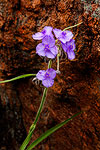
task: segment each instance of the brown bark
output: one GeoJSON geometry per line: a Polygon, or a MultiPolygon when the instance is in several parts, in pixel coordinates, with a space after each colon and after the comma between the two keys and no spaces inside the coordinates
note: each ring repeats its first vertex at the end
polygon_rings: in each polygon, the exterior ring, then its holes
{"type": "MultiPolygon", "coordinates": [[[[38,31],[42,30],[44,26],[51,26],[55,28],[63,29],[68,26],[83,22],[83,24],[77,27],[71,29],[71,30],[75,36],[76,46],[76,58],[72,61],[68,61],[64,55],[60,60],[60,68],[61,74],[57,76],[54,86],[49,89],[46,102],[35,132],[32,138],[34,140],[47,130],[57,124],[73,115],[81,110],[85,110],[85,113],[76,118],[42,142],[34,149],[36,150],[100,150],[100,77],[100,47],[99,34],[100,30],[99,25],[99,1],[75,0],[47,0],[49,1],[41,0],[1,0],[0,3],[0,80],[9,79],[22,74],[31,73],[37,73],[39,69],[47,68],[47,64],[35,52],[35,48],[38,42],[32,39],[32,35],[38,31]]],[[[0,117],[1,115],[0,124],[0,150],[18,150],[28,131],[34,119],[39,106],[43,90],[44,89],[32,82],[32,78],[27,78],[0,85],[0,117]]],[[[56,70],[56,63],[54,60],[53,67],[56,70]]]]}

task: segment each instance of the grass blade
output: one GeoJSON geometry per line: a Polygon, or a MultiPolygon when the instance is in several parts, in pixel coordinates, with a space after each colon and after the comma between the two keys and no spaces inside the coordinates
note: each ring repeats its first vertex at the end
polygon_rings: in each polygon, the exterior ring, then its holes
{"type": "Polygon", "coordinates": [[[43,134],[30,145],[26,150],[31,150],[42,141],[54,132],[63,126],[71,120],[83,112],[80,112],[74,115],[70,118],[64,121],[50,129],[43,134]]]}

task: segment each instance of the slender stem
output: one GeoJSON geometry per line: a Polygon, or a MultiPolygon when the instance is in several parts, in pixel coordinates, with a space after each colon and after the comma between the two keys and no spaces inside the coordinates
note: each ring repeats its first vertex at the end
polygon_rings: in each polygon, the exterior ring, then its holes
{"type": "Polygon", "coordinates": [[[64,29],[63,31],[64,31],[71,28],[75,27],[83,23],[82,21],[81,23],[75,24],[77,25],[70,26],[64,29]]]}
{"type": "Polygon", "coordinates": [[[59,52],[57,55],[57,71],[59,71],[59,52]]]}
{"type": "Polygon", "coordinates": [[[30,126],[30,130],[29,133],[32,129],[32,132],[34,128],[35,129],[37,123],[40,116],[40,114],[42,110],[45,100],[47,92],[47,88],[45,88],[43,94],[42,98],[39,109],[38,110],[36,117],[31,127],[30,126]]]}
{"type": "Polygon", "coordinates": [[[32,76],[36,76],[36,74],[24,74],[26,75],[21,75],[19,76],[8,80],[0,81],[0,83],[4,83],[9,82],[23,78],[32,76]]]}
{"type": "MultiPolygon", "coordinates": [[[[43,94],[42,98],[39,109],[38,110],[36,117],[31,127],[30,126],[30,130],[33,130],[33,127],[35,130],[35,127],[40,116],[40,114],[44,104],[47,92],[47,88],[45,88],[43,94]]],[[[51,68],[52,60],[51,62],[51,58],[48,64],[48,68],[51,68]]]]}
{"type": "MultiPolygon", "coordinates": [[[[20,150],[25,150],[25,149],[29,142],[32,136],[33,132],[35,129],[37,123],[40,116],[40,114],[42,110],[46,97],[48,88],[45,88],[43,94],[41,102],[37,113],[34,121],[30,128],[29,132],[26,138],[20,148],[20,150]]],[[[52,61],[50,60],[48,64],[48,68],[51,68],[52,61]]]]}
{"type": "Polygon", "coordinates": [[[51,68],[52,60],[50,58],[48,65],[48,69],[51,68]]]}
{"type": "Polygon", "coordinates": [[[80,112],[74,115],[68,119],[64,121],[53,127],[47,131],[34,141],[26,150],[31,150],[42,141],[54,132],[63,126],[71,120],[83,112],[80,112]]]}
{"type": "MultiPolygon", "coordinates": [[[[29,132],[32,131],[34,131],[35,128],[37,123],[40,116],[40,114],[42,110],[45,100],[47,92],[47,88],[45,88],[43,94],[42,98],[39,109],[38,110],[36,117],[33,123],[30,128],[29,132]]],[[[48,64],[48,69],[51,68],[52,61],[50,60],[48,64]]]]}
{"type": "Polygon", "coordinates": [[[32,136],[33,132],[35,129],[37,123],[40,116],[40,114],[42,110],[45,100],[47,92],[47,88],[45,88],[43,94],[42,99],[40,105],[40,106],[36,115],[36,117],[33,123],[30,128],[28,136],[26,138],[20,148],[20,150],[24,150],[29,142],[32,136]]]}
{"type": "Polygon", "coordinates": [[[58,51],[57,58],[57,71],[59,72],[60,71],[59,68],[59,58],[60,56],[59,51],[60,47],[58,47],[58,51]]]}

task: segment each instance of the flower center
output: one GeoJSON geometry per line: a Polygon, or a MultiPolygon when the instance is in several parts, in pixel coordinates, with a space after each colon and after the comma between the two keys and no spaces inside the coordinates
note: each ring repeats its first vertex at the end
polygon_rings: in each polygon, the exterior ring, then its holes
{"type": "Polygon", "coordinates": [[[46,30],[43,30],[41,33],[45,34],[46,32],[46,30]]]}
{"type": "Polygon", "coordinates": [[[50,77],[49,73],[46,73],[45,76],[46,78],[50,77]]]}
{"type": "Polygon", "coordinates": [[[70,49],[74,48],[73,47],[73,45],[70,45],[70,49]]]}
{"type": "Polygon", "coordinates": [[[66,32],[64,30],[62,33],[62,36],[65,36],[66,34],[66,32]]]}
{"type": "Polygon", "coordinates": [[[49,50],[49,45],[45,45],[45,46],[44,50],[47,51],[49,50]]]}

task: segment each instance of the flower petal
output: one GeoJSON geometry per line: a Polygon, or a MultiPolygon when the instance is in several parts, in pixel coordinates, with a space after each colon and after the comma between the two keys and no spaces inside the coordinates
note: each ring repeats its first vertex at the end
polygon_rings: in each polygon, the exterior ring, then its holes
{"type": "Polygon", "coordinates": [[[57,56],[58,52],[57,46],[53,46],[55,47],[51,47],[50,50],[55,56],[56,54],[57,56]]]}
{"type": "Polygon", "coordinates": [[[76,40],[72,39],[68,42],[66,42],[66,46],[67,48],[71,48],[71,50],[73,50],[77,47],[75,45],[75,41],[76,40]]]}
{"type": "Polygon", "coordinates": [[[66,37],[60,37],[58,38],[61,42],[66,43],[66,37]]]}
{"type": "Polygon", "coordinates": [[[45,54],[44,45],[41,43],[39,43],[36,47],[36,53],[40,56],[45,56],[45,54]]]}
{"type": "Polygon", "coordinates": [[[56,76],[56,71],[54,69],[50,68],[51,69],[47,69],[46,72],[49,74],[50,78],[54,79],[56,76]]]}
{"type": "Polygon", "coordinates": [[[58,39],[62,42],[65,43],[71,40],[73,36],[72,32],[70,31],[65,31],[67,32],[63,31],[61,35],[58,39]]]}
{"type": "Polygon", "coordinates": [[[32,35],[33,39],[38,40],[44,39],[42,38],[44,37],[43,33],[39,32],[36,33],[32,35]]]}
{"type": "Polygon", "coordinates": [[[71,51],[67,51],[68,59],[73,60],[75,57],[75,52],[70,50],[71,51]]]}
{"type": "Polygon", "coordinates": [[[61,42],[62,47],[65,52],[66,52],[66,43],[63,43],[61,42]]]}
{"type": "Polygon", "coordinates": [[[42,43],[45,45],[49,45],[49,47],[53,47],[55,45],[55,41],[53,37],[52,39],[51,37],[47,35],[43,38],[42,43]]]}
{"type": "Polygon", "coordinates": [[[48,51],[46,51],[45,54],[45,56],[52,59],[56,57],[52,52],[48,51]]]}
{"type": "Polygon", "coordinates": [[[73,37],[73,33],[72,32],[67,30],[66,33],[67,33],[66,36],[66,42],[70,41],[73,37]]]}
{"type": "Polygon", "coordinates": [[[50,35],[52,33],[52,29],[54,29],[50,26],[45,26],[43,30],[44,31],[45,30],[46,31],[46,35],[50,35]]]}
{"type": "Polygon", "coordinates": [[[49,87],[50,87],[54,84],[54,80],[50,78],[46,78],[48,79],[43,79],[42,82],[43,85],[48,88],[49,87]]]}
{"type": "Polygon", "coordinates": [[[53,28],[53,31],[55,35],[56,38],[59,38],[61,35],[62,31],[59,29],[55,28],[54,30],[53,28]]]}
{"type": "Polygon", "coordinates": [[[37,74],[36,76],[38,80],[43,80],[46,72],[45,70],[40,70],[37,74]]]}

